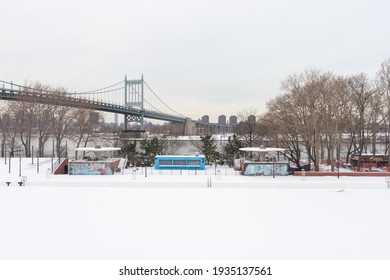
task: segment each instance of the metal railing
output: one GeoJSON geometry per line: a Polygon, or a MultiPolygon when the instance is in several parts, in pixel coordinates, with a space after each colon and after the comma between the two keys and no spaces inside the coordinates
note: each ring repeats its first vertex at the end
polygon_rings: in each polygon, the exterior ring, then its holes
{"type": "Polygon", "coordinates": [[[52,168],[52,175],[54,172],[61,164],[67,157],[67,152],[65,149],[58,157],[54,163],[53,161],[52,168]]]}

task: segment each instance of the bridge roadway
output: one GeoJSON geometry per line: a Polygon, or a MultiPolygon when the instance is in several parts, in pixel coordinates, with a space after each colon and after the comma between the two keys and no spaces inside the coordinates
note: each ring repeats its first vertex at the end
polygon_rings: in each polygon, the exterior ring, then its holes
{"type": "MultiPolygon", "coordinates": [[[[62,106],[95,110],[104,112],[121,114],[127,116],[136,116],[153,119],[181,123],[184,125],[184,135],[193,135],[198,134],[200,129],[208,127],[207,131],[217,133],[223,131],[228,131],[231,127],[228,125],[222,125],[214,123],[204,123],[200,121],[193,121],[189,118],[172,115],[157,111],[148,110],[105,102],[83,98],[75,98],[68,95],[59,93],[42,91],[6,83],[6,84],[11,86],[11,88],[5,88],[3,83],[3,88],[0,88],[0,100],[29,102],[30,103],[50,104],[62,106]]],[[[205,130],[201,134],[207,133],[205,130]]]]}
{"type": "Polygon", "coordinates": [[[126,115],[144,116],[146,118],[183,123],[186,123],[186,118],[149,110],[143,110],[136,108],[99,101],[88,99],[70,97],[65,94],[47,93],[38,91],[34,91],[19,89],[10,89],[2,88],[0,91],[0,100],[17,101],[28,102],[32,103],[51,104],[63,106],[88,109],[112,113],[116,113],[126,115]]]}

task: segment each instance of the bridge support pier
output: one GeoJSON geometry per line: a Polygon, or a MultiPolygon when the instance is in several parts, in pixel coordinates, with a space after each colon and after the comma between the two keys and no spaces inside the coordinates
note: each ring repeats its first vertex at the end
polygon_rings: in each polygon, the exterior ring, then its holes
{"type": "Polygon", "coordinates": [[[130,128],[128,126],[130,122],[136,122],[140,124],[140,130],[143,131],[145,130],[144,125],[144,80],[142,75],[140,80],[127,80],[127,76],[125,76],[125,82],[124,102],[125,106],[128,106],[139,110],[140,114],[134,115],[125,115],[124,124],[125,126],[124,130],[126,131],[130,128]]]}
{"type": "Polygon", "coordinates": [[[184,135],[189,136],[196,135],[196,123],[189,118],[187,118],[184,124],[184,135]]]}

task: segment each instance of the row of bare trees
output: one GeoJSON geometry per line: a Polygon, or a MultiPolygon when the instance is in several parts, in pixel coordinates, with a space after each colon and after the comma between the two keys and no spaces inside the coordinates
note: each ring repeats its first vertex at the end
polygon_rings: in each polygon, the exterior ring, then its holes
{"type": "Polygon", "coordinates": [[[91,141],[98,128],[92,121],[90,117],[101,118],[101,115],[92,114],[93,109],[74,108],[66,106],[61,106],[53,102],[42,103],[37,100],[40,92],[49,92],[51,95],[59,97],[67,95],[65,88],[55,88],[37,82],[27,84],[26,90],[32,89],[24,94],[29,97],[24,101],[4,101],[1,105],[0,127],[1,133],[1,145],[2,156],[7,148],[10,151],[15,151],[19,144],[24,151],[25,156],[32,156],[32,138],[36,137],[38,142],[36,149],[39,156],[44,156],[44,150],[45,144],[51,137],[55,139],[55,146],[57,157],[63,152],[65,139],[70,138],[76,143],[76,147],[85,146],[91,141]]]}
{"type": "Polygon", "coordinates": [[[389,154],[390,110],[390,58],[382,63],[375,79],[370,79],[365,73],[349,76],[339,76],[329,72],[325,72],[315,69],[307,70],[301,73],[291,75],[281,83],[282,94],[267,103],[267,111],[259,121],[265,128],[265,132],[268,138],[272,140],[274,145],[287,148],[288,157],[299,166],[304,152],[309,160],[318,171],[321,160],[328,160],[332,165],[335,160],[340,160],[340,155],[342,144],[347,146],[346,154],[348,159],[352,153],[358,154],[360,159],[362,153],[371,153],[375,155],[377,151],[376,143],[380,136],[386,144],[385,153],[389,154]]]}

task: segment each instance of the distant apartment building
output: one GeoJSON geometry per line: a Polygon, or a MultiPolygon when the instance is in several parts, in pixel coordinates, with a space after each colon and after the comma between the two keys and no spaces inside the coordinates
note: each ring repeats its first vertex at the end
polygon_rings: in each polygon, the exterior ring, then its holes
{"type": "Polygon", "coordinates": [[[98,112],[91,112],[90,115],[90,123],[94,125],[100,124],[99,123],[99,116],[100,116],[98,112]]]}
{"type": "Polygon", "coordinates": [[[220,115],[218,118],[218,124],[221,125],[226,125],[226,116],[224,115],[220,115]]]}
{"type": "Polygon", "coordinates": [[[201,121],[204,123],[209,123],[209,116],[208,115],[204,115],[203,117],[202,115],[201,121]]]}
{"type": "Polygon", "coordinates": [[[248,116],[248,123],[256,123],[256,116],[255,115],[252,115],[248,116]]]}
{"type": "Polygon", "coordinates": [[[237,116],[233,115],[231,115],[229,119],[229,124],[232,125],[236,125],[237,123],[237,116]]]}

